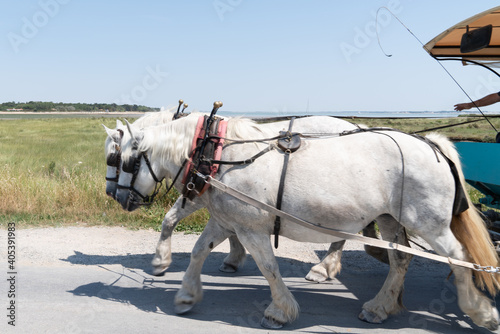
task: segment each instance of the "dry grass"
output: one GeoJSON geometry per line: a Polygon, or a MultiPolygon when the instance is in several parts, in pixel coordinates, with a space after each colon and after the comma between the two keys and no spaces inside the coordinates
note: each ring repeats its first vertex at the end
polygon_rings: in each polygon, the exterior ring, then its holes
{"type": "MultiPolygon", "coordinates": [[[[0,225],[4,225],[8,222],[15,221],[21,226],[49,226],[80,224],[95,225],[122,225],[132,228],[152,228],[159,229],[162,218],[177,197],[175,193],[148,208],[130,213],[123,211],[120,205],[105,194],[105,171],[104,142],[106,135],[101,124],[114,128],[115,121],[111,119],[41,119],[0,121],[0,186],[0,225]]],[[[207,216],[206,212],[199,212],[179,229],[201,230],[193,226],[192,220],[205,223],[207,216]]]]}

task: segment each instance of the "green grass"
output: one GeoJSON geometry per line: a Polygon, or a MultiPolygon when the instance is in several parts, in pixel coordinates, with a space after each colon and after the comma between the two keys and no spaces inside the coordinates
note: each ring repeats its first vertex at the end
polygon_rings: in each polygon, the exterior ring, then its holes
{"type": "MultiPolygon", "coordinates": [[[[101,124],[111,127],[115,127],[115,120],[107,118],[99,119],[66,118],[62,119],[40,119],[0,121],[0,191],[0,227],[8,222],[16,222],[20,227],[41,226],[91,225],[124,226],[133,229],[147,228],[160,229],[163,217],[178,196],[176,192],[146,208],[137,210],[131,213],[124,211],[118,203],[105,195],[105,179],[106,167],[104,153],[104,143],[106,136],[101,124]]],[[[179,230],[198,232],[202,230],[209,214],[204,209],[183,220],[178,226],[179,230]]]]}
{"type": "MultiPolygon", "coordinates": [[[[0,120],[0,170],[0,226],[4,227],[9,222],[16,222],[19,227],[28,227],[86,225],[123,226],[132,229],[152,228],[159,231],[163,217],[178,196],[175,191],[151,206],[140,209],[130,213],[123,210],[120,205],[105,194],[105,177],[106,169],[104,153],[104,143],[106,136],[101,124],[114,128],[115,120],[111,118],[54,118],[52,119],[22,119],[0,120]]],[[[464,120],[460,118],[439,120],[431,119],[404,119],[398,120],[358,119],[354,121],[371,126],[389,126],[409,132],[464,120]]],[[[456,138],[462,136],[476,140],[492,141],[495,135],[485,122],[479,122],[474,125],[439,131],[456,138]]],[[[176,230],[201,233],[209,216],[207,210],[200,210],[183,220],[176,230]]],[[[482,195],[475,190],[468,188],[475,202],[482,195]]],[[[500,118],[493,121],[500,129],[500,118]]]]}

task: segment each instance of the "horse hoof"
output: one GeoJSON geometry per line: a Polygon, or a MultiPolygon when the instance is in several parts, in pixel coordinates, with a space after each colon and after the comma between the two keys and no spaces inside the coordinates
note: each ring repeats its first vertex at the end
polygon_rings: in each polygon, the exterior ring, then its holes
{"type": "Polygon", "coordinates": [[[219,269],[221,272],[230,273],[235,273],[237,271],[237,267],[233,265],[224,263],[219,267],[219,269]]]}
{"type": "Polygon", "coordinates": [[[271,318],[265,317],[263,317],[261,321],[261,326],[268,329],[279,329],[283,327],[284,323],[279,322],[271,318]]]}
{"type": "Polygon", "coordinates": [[[485,324],[484,326],[491,331],[496,331],[499,327],[499,317],[498,310],[495,308],[493,308],[492,311],[492,319],[485,324]]]}
{"type": "Polygon", "coordinates": [[[152,274],[155,276],[162,276],[168,268],[168,266],[153,266],[152,270],[152,274]]]}
{"type": "Polygon", "coordinates": [[[322,274],[311,270],[306,276],[305,279],[309,281],[320,283],[324,282],[328,279],[327,278],[326,276],[322,274]]]}
{"type": "Polygon", "coordinates": [[[499,325],[498,321],[494,320],[491,321],[485,324],[485,327],[491,331],[496,331],[499,327],[499,325]]]}
{"type": "Polygon", "coordinates": [[[371,312],[365,311],[367,310],[362,310],[358,317],[361,320],[370,323],[377,324],[381,324],[383,321],[380,317],[375,314],[371,312]]]}
{"type": "Polygon", "coordinates": [[[190,311],[194,306],[194,304],[182,303],[181,304],[175,305],[175,313],[179,315],[181,315],[186,313],[190,311]]]}

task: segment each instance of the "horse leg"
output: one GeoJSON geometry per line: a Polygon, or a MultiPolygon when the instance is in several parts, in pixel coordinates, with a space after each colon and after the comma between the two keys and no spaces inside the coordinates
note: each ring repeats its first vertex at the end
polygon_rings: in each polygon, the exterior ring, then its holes
{"type": "MultiPolygon", "coordinates": [[[[403,308],[402,301],[403,286],[404,280],[412,255],[398,251],[390,250],[388,254],[390,265],[389,273],[382,288],[374,298],[363,305],[362,310],[359,316],[360,319],[371,323],[380,323],[387,319],[388,315],[398,313],[403,308]]],[[[378,218],[379,226],[383,239],[409,246],[405,229],[391,216],[385,215],[378,218]]]]}
{"type": "MultiPolygon", "coordinates": [[[[371,256],[383,263],[388,264],[389,264],[389,259],[387,250],[382,248],[372,246],[368,245],[365,245],[364,248],[366,253],[371,256]]],[[[375,221],[372,221],[370,224],[363,229],[363,235],[367,237],[376,238],[378,238],[375,228],[375,221]]]]}
{"type": "Polygon", "coordinates": [[[165,216],[162,223],[162,228],[159,240],[156,247],[156,251],[152,261],[153,271],[152,269],[153,275],[160,275],[168,268],[172,261],[171,242],[171,237],[173,232],[179,221],[201,208],[203,208],[203,205],[188,200],[184,209],[182,209],[182,197],[179,197],[165,216]]]}
{"type": "MultiPolygon", "coordinates": [[[[499,315],[497,309],[492,305],[492,301],[477,289],[473,281],[471,269],[450,265],[455,277],[455,284],[457,288],[458,302],[460,309],[468,315],[475,324],[482,326],[494,331],[499,328],[499,315]]],[[[466,261],[467,257],[463,247],[449,229],[446,229],[441,235],[435,236],[437,233],[431,238],[426,238],[426,240],[438,254],[452,258],[466,261]]]]}
{"type": "Polygon", "coordinates": [[[257,233],[252,233],[246,230],[242,233],[238,234],[239,239],[252,256],[266,280],[268,281],[271,291],[272,301],[265,311],[261,324],[264,328],[276,329],[281,328],[287,322],[291,322],[297,318],[299,311],[299,306],[293,296],[284,283],[279,270],[278,264],[274,255],[270,240],[269,235],[257,233]]]}
{"type": "MultiPolygon", "coordinates": [[[[328,279],[333,279],[337,273],[339,273],[341,269],[341,256],[343,247],[345,243],[345,240],[337,242],[331,243],[330,247],[326,254],[323,258],[320,263],[313,266],[306,276],[306,280],[312,281],[320,283],[325,281],[328,279]]],[[[364,246],[366,253],[383,263],[389,264],[389,260],[387,250],[377,247],[366,245],[364,246]]],[[[373,221],[363,229],[363,235],[369,237],[378,238],[375,228],[375,222],[373,221]]]]}
{"type": "Polygon", "coordinates": [[[191,254],[190,262],[182,281],[182,287],[177,293],[174,300],[175,310],[176,314],[184,314],[193,308],[195,304],[201,301],[203,294],[201,280],[201,272],[203,264],[206,258],[214,248],[231,235],[230,232],[224,229],[211,219],[210,218],[203,232],[195,244],[191,254]]]}
{"type": "Polygon", "coordinates": [[[236,272],[238,268],[242,266],[246,258],[246,253],[245,249],[238,239],[236,235],[231,235],[229,238],[230,248],[230,252],[224,260],[222,265],[219,268],[220,271],[228,273],[232,273],[236,272]]]}
{"type": "Polygon", "coordinates": [[[317,283],[323,282],[330,278],[332,280],[339,271],[340,273],[341,265],[341,256],[343,247],[345,243],[345,239],[337,242],[331,243],[329,250],[320,263],[313,266],[305,278],[310,281],[319,282],[317,283]]]}

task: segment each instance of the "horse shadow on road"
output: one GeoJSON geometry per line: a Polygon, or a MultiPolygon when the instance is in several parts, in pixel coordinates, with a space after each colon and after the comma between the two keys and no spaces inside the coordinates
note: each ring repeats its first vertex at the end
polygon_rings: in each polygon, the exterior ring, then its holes
{"type": "MultiPolygon", "coordinates": [[[[285,282],[301,307],[299,319],[283,327],[288,331],[321,328],[331,328],[337,332],[349,332],[353,329],[371,330],[415,328],[437,333],[470,333],[484,330],[474,325],[459,309],[456,300],[456,291],[451,280],[445,280],[450,269],[445,265],[428,264],[425,259],[414,259],[407,276],[403,301],[407,309],[399,314],[390,316],[383,324],[377,325],[361,322],[357,317],[364,303],[374,297],[383,284],[388,271],[388,266],[380,263],[361,251],[344,251],[342,258],[342,271],[334,279],[321,283],[308,282],[304,278],[313,264],[282,257],[276,257],[285,282]]],[[[189,263],[190,253],[173,253],[173,262],[163,276],[152,276],[150,266],[152,254],[132,254],[112,256],[90,255],[75,251],[74,255],[62,260],[73,264],[95,266],[116,274],[116,279],[108,282],[91,282],[67,292],[79,297],[94,297],[104,300],[134,306],[140,311],[176,317],[173,303],[175,295],[182,283],[182,277],[189,263]],[[123,270],[117,271],[115,265],[121,266],[123,270]]],[[[245,328],[260,328],[260,319],[271,300],[269,287],[252,258],[248,254],[246,264],[235,273],[221,273],[218,268],[227,254],[220,252],[212,252],[206,261],[202,271],[204,296],[202,301],[183,317],[195,321],[214,321],[245,328]]],[[[320,259],[325,252],[317,252],[320,259]]]]}

